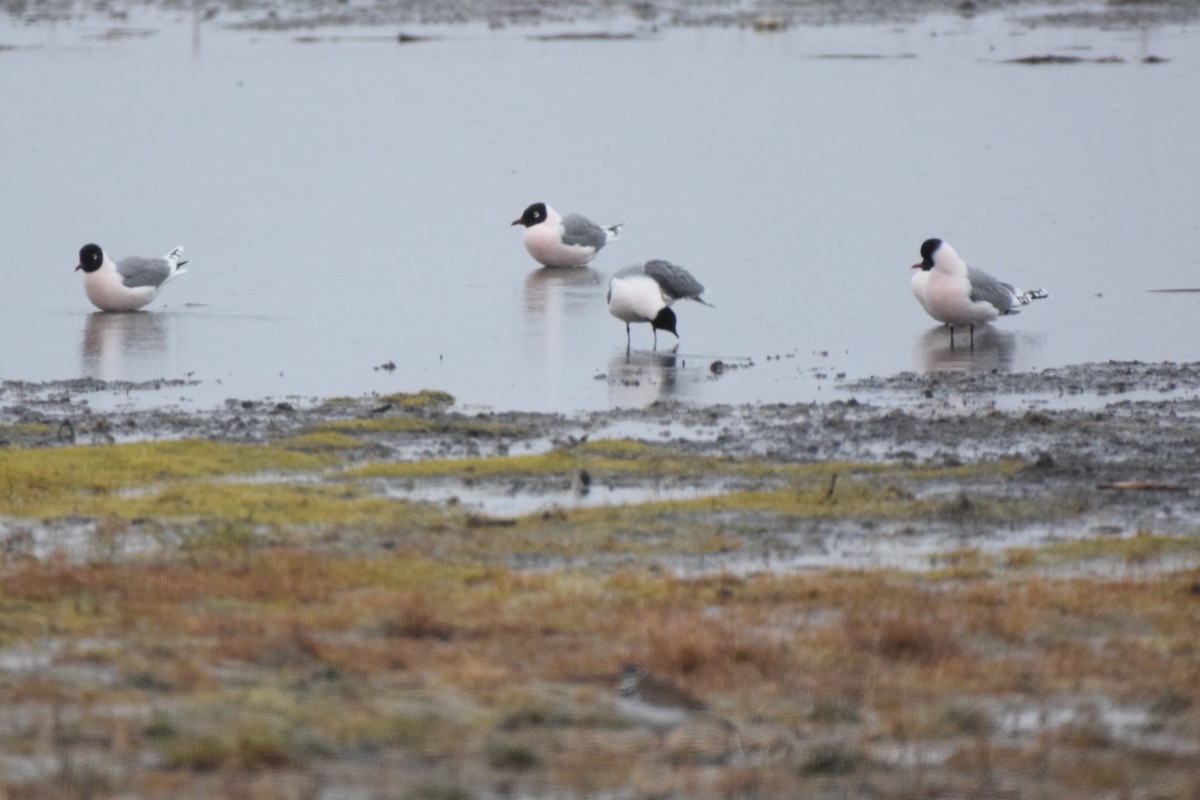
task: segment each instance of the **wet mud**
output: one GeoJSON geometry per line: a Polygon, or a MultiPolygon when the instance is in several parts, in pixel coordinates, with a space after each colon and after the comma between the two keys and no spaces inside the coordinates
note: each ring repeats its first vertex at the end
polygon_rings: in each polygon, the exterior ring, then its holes
{"type": "MultiPolygon", "coordinates": [[[[933,13],[953,13],[966,16],[1003,10],[1021,14],[1024,26],[1125,27],[1179,23],[1194,20],[1198,13],[1195,3],[1179,0],[1112,2],[1084,10],[1067,0],[1033,3],[1011,0],[903,0],[899,2],[838,2],[834,0],[788,0],[771,4],[768,11],[751,4],[731,4],[714,0],[687,3],[680,0],[569,0],[548,4],[533,4],[516,0],[475,0],[463,3],[447,3],[436,0],[393,0],[365,5],[304,0],[193,3],[167,0],[145,6],[197,15],[204,20],[247,30],[295,30],[331,26],[390,25],[441,25],[485,22],[493,27],[593,23],[601,27],[621,18],[653,26],[740,26],[767,33],[796,25],[854,24],[908,21],[933,13]]],[[[137,3],[116,5],[96,0],[84,4],[58,1],[33,4],[10,2],[3,5],[7,12],[28,22],[68,20],[86,14],[122,20],[128,18],[137,3]]],[[[595,37],[604,38],[609,32],[598,30],[595,37]]]]}
{"type": "Polygon", "coordinates": [[[729,406],[668,405],[580,414],[470,413],[441,391],[345,398],[232,398],[213,410],[155,404],[186,385],[81,381],[0,384],[0,790],[19,797],[700,797],[1107,796],[1189,796],[1200,786],[1195,621],[1200,582],[1199,367],[1111,362],[1029,374],[909,374],[852,383],[829,403],[729,406]],[[682,683],[710,703],[709,714],[657,732],[623,713],[614,691],[616,670],[628,660],[682,683]]]}
{"type": "MultiPolygon", "coordinates": [[[[962,506],[901,548],[854,560],[861,566],[919,566],[922,558],[953,545],[997,548],[1043,543],[1062,535],[1063,497],[1074,510],[1076,537],[1114,524],[1124,532],[1142,525],[1192,536],[1200,522],[1200,507],[1192,492],[1200,477],[1200,366],[1183,364],[1107,363],[1023,373],[909,373],[842,384],[836,401],[788,405],[696,406],[659,402],[644,408],[573,414],[465,412],[442,392],[350,398],[230,399],[213,410],[158,406],[141,398],[183,388],[176,383],[118,384],[89,380],[43,383],[6,382],[0,389],[0,445],[24,449],[192,439],[260,446],[333,433],[353,439],[337,452],[344,465],[443,462],[448,466],[375,486],[388,497],[456,504],[488,517],[520,516],[541,511],[711,496],[788,486],[790,467],[844,463],[843,476],[874,466],[954,468],[1012,463],[1002,475],[988,470],[908,487],[898,474],[897,491],[927,497],[940,496],[962,506]],[[512,459],[562,452],[609,440],[640,442],[696,464],[671,470],[616,470],[586,477],[587,463],[528,471],[518,463],[476,474],[473,467],[455,468],[455,459],[512,459]],[[1022,503],[1020,518],[979,525],[972,504],[1001,498],[1022,503]],[[130,408],[107,411],[93,408],[91,397],[126,395],[130,408]],[[713,466],[728,460],[755,464],[753,475],[713,466]]],[[[704,559],[704,570],[753,569],[763,558],[782,570],[799,564],[837,566],[839,552],[864,550],[855,537],[874,543],[912,527],[908,519],[882,523],[868,515],[810,524],[789,516],[717,508],[712,516],[733,527],[756,526],[758,546],[704,559]]],[[[533,553],[513,553],[507,564],[526,566],[533,553]]],[[[698,566],[684,558],[678,564],[685,572],[698,566]]],[[[822,479],[837,482],[837,467],[822,479]]]]}

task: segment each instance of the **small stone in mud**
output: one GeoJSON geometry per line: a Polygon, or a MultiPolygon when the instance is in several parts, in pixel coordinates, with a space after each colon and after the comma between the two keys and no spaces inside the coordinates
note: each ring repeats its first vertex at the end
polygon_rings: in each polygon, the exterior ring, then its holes
{"type": "Polygon", "coordinates": [[[375,367],[375,371],[380,371],[380,370],[392,372],[397,368],[393,360],[388,361],[375,367]]]}
{"type": "Polygon", "coordinates": [[[286,413],[294,412],[295,410],[294,406],[287,402],[280,402],[275,404],[274,409],[275,412],[286,413]]]}
{"type": "Polygon", "coordinates": [[[1030,470],[1050,470],[1055,468],[1055,461],[1050,453],[1042,452],[1033,463],[1024,469],[1030,470]]]}
{"type": "Polygon", "coordinates": [[[1028,65],[1063,64],[1089,63],[1104,64],[1124,63],[1124,59],[1118,56],[1106,56],[1090,59],[1074,56],[1051,54],[1031,56],[1005,60],[1001,63],[1023,64],[1028,65]]]}
{"type": "Polygon", "coordinates": [[[569,32],[549,34],[532,35],[527,38],[536,41],[596,41],[627,40],[637,38],[637,34],[630,32],[615,32],[600,31],[596,32],[569,32]]]}
{"type": "Polygon", "coordinates": [[[1028,65],[1059,64],[1068,64],[1083,63],[1086,59],[1076,56],[1052,55],[1042,55],[1038,56],[1029,56],[1005,60],[1003,63],[1021,64],[1028,65]]]}
{"type": "Polygon", "coordinates": [[[717,360],[712,362],[710,366],[710,370],[713,374],[718,375],[722,374],[726,370],[726,366],[721,360],[717,360]]]}
{"type": "Polygon", "coordinates": [[[766,13],[758,15],[754,19],[752,25],[753,30],[757,32],[776,32],[785,30],[788,26],[786,20],[773,14],[766,13]]]}
{"type": "Polygon", "coordinates": [[[1146,64],[1158,64],[1167,63],[1169,59],[1153,55],[1149,55],[1142,59],[1141,63],[1146,64]]]}

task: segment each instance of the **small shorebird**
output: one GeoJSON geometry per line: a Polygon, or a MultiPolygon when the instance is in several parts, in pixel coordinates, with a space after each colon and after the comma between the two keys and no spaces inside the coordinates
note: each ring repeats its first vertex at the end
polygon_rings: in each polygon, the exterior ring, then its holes
{"type": "Polygon", "coordinates": [[[645,725],[661,735],[694,720],[702,719],[714,722],[726,730],[733,732],[737,729],[731,722],[711,712],[703,701],[665,678],[654,675],[646,670],[633,664],[626,664],[617,675],[617,705],[622,714],[632,721],[645,725]]]}

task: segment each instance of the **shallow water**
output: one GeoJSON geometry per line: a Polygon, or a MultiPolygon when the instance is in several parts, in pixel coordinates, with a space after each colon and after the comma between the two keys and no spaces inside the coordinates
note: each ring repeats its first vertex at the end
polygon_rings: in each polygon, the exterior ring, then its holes
{"type": "MultiPolygon", "coordinates": [[[[1200,294],[1149,291],[1200,287],[1200,157],[1194,141],[1200,126],[1200,31],[1177,27],[1130,31],[1025,27],[1015,16],[932,17],[904,25],[799,27],[767,36],[740,29],[667,30],[636,40],[551,42],[528,39],[529,29],[433,28],[437,40],[399,46],[391,28],[315,30],[307,43],[288,33],[247,33],[178,15],[121,22],[153,34],[102,38],[107,21],[22,25],[0,16],[0,79],[0,152],[7,154],[0,214],[7,223],[0,266],[9,283],[0,297],[0,379],[196,379],[199,384],[164,391],[164,398],[212,405],[228,397],[342,395],[439,387],[469,407],[565,411],[642,405],[660,398],[700,403],[834,399],[839,378],[944,369],[1024,370],[1107,359],[1195,360],[1200,294]],[[908,284],[920,242],[944,236],[970,263],[1053,296],[981,333],[973,350],[954,350],[912,299],[908,284]],[[649,329],[635,329],[628,357],[623,326],[603,306],[608,274],[653,256],[684,264],[706,284],[713,308],[681,303],[679,351],[651,353],[649,329]],[[88,240],[121,254],[158,254],[184,243],[191,269],[143,314],[94,314],[72,269],[88,240]],[[626,228],[587,270],[536,270],[509,223],[535,199],[626,228]],[[1000,60],[1048,53],[1123,58],[1125,63],[1025,67],[1000,60]]],[[[616,19],[609,28],[632,31],[637,23],[616,19]]]]}

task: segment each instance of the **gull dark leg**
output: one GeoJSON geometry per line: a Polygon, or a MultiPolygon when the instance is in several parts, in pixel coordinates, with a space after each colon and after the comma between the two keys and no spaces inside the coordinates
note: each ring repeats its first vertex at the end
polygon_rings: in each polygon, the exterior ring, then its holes
{"type": "Polygon", "coordinates": [[[970,349],[974,350],[974,329],[975,325],[972,323],[970,326],[970,349]]]}
{"type": "Polygon", "coordinates": [[[951,350],[953,350],[955,345],[954,338],[955,327],[952,325],[949,326],[950,334],[950,342],[951,350]]]}

